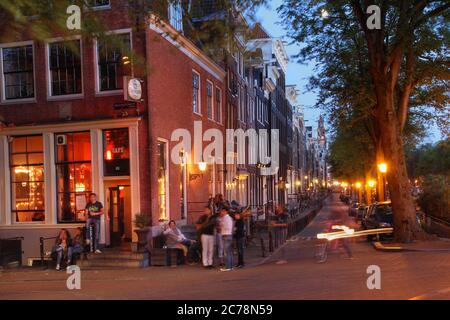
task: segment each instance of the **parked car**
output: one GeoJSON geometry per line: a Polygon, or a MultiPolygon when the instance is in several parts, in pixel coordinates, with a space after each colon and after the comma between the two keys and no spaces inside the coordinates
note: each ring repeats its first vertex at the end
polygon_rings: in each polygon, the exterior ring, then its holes
{"type": "Polygon", "coordinates": [[[349,212],[349,216],[354,217],[358,216],[357,215],[358,210],[360,206],[361,205],[357,202],[352,202],[349,207],[348,212],[349,212]]]}
{"type": "Polygon", "coordinates": [[[367,211],[369,207],[364,204],[360,204],[356,212],[355,220],[358,221],[362,221],[363,217],[367,211]]]}
{"type": "MultiPolygon", "coordinates": [[[[390,201],[380,202],[371,204],[368,208],[362,219],[362,225],[364,230],[383,228],[388,228],[393,227],[393,212],[392,207],[390,201]]],[[[384,239],[392,237],[392,234],[384,235],[374,236],[380,239],[384,239]]],[[[367,236],[368,241],[372,241],[373,235],[367,236]]]]}

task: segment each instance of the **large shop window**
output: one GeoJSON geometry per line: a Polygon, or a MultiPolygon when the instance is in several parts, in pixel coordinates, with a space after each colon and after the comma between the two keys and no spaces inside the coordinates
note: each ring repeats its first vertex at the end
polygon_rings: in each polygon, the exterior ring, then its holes
{"type": "Polygon", "coordinates": [[[158,141],[157,148],[158,170],[158,196],[159,216],[159,220],[168,220],[167,209],[167,191],[168,187],[167,176],[167,143],[162,141],[158,141]]]}
{"type": "Polygon", "coordinates": [[[34,136],[12,137],[10,144],[11,191],[12,197],[12,211],[15,215],[15,222],[40,222],[45,221],[44,183],[44,173],[43,136],[34,136]]]}
{"type": "Polygon", "coordinates": [[[92,189],[91,145],[89,132],[79,132],[75,133],[56,134],[56,164],[57,182],[58,204],[58,222],[66,223],[86,221],[86,217],[84,211],[88,196],[92,189]]]}
{"type": "Polygon", "coordinates": [[[99,81],[99,87],[100,91],[118,90],[123,88],[123,75],[131,74],[130,69],[131,63],[127,53],[131,48],[131,38],[129,33],[123,34],[115,34],[108,36],[103,39],[98,41],[98,59],[99,81]]]}
{"type": "Polygon", "coordinates": [[[104,176],[128,176],[130,173],[130,166],[129,137],[128,128],[123,129],[105,130],[103,133],[104,157],[104,176]]]}
{"type": "Polygon", "coordinates": [[[2,49],[3,72],[4,82],[4,99],[8,100],[30,98],[34,98],[34,86],[33,63],[33,49],[32,45],[18,47],[6,48],[2,49]]]}
{"type": "Polygon", "coordinates": [[[74,94],[78,94],[82,93],[81,67],[80,40],[70,40],[72,41],[55,42],[49,44],[49,59],[50,71],[51,91],[51,95],[54,96],[74,94]]]}

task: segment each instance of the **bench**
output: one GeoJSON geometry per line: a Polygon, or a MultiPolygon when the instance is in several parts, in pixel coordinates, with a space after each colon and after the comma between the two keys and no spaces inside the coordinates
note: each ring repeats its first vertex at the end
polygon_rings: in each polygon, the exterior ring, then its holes
{"type": "Polygon", "coordinates": [[[184,260],[183,250],[176,248],[167,248],[165,245],[165,239],[163,235],[160,235],[153,238],[151,246],[149,250],[150,256],[150,266],[173,266],[180,265],[184,264],[184,260]]]}

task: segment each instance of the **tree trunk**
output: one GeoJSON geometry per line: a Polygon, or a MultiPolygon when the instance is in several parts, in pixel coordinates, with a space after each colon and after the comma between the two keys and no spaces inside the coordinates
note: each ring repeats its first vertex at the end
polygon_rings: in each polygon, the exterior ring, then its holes
{"type": "Polygon", "coordinates": [[[403,140],[401,132],[400,125],[393,107],[394,99],[393,92],[387,84],[387,81],[377,82],[376,88],[378,101],[377,119],[382,147],[385,159],[388,165],[387,179],[392,203],[394,222],[394,227],[395,237],[397,241],[406,242],[416,239],[423,238],[423,233],[417,221],[416,216],[415,208],[411,194],[411,186],[407,174],[403,140]]]}

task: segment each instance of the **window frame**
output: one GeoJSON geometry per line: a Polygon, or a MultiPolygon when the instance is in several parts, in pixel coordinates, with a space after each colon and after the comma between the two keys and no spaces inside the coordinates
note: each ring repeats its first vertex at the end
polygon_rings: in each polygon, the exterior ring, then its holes
{"type": "Polygon", "coordinates": [[[174,29],[183,34],[184,30],[183,25],[183,9],[182,5],[181,0],[171,0],[173,1],[169,1],[168,8],[168,20],[170,24],[174,29]],[[181,15],[179,16],[173,15],[173,13],[177,13],[181,15]],[[176,21],[175,23],[173,22],[176,21]]]}
{"type": "Polygon", "coordinates": [[[215,104],[216,108],[214,116],[215,119],[214,120],[219,124],[223,124],[223,97],[222,90],[219,86],[215,86],[214,91],[215,89],[215,104]],[[219,115],[219,119],[218,120],[217,115],[219,115]]]}
{"type": "MultiPolygon", "coordinates": [[[[95,96],[102,96],[119,95],[123,94],[124,88],[120,89],[106,90],[101,90],[100,85],[100,68],[99,63],[98,46],[98,42],[99,44],[98,38],[94,38],[93,43],[94,68],[95,86],[95,96]]],[[[134,50],[133,49],[133,34],[131,28],[112,30],[105,33],[105,36],[129,34],[130,38],[130,51],[134,50]]],[[[132,64],[130,68],[133,68],[132,64]]]]}
{"type": "MultiPolygon", "coordinates": [[[[54,177],[56,194],[56,224],[71,224],[84,223],[86,222],[81,220],[67,221],[60,221],[59,202],[58,204],[60,194],[74,194],[76,203],[76,198],[77,194],[85,193],[86,195],[94,191],[92,190],[86,190],[83,192],[76,192],[76,182],[74,178],[74,190],[66,192],[67,191],[61,192],[59,191],[58,178],[58,166],[65,165],[77,165],[89,163],[91,167],[91,188],[93,188],[94,179],[93,174],[92,143],[92,137],[90,136],[90,144],[91,152],[89,161],[84,160],[82,161],[58,161],[58,146],[55,141],[53,146],[54,158],[54,162],[52,165],[54,169],[55,175],[54,177]]],[[[52,133],[56,139],[56,135],[71,135],[79,133],[88,133],[90,135],[90,131],[83,130],[81,131],[57,132],[52,133]]]]}
{"type": "Polygon", "coordinates": [[[211,80],[207,79],[206,82],[206,114],[208,119],[214,121],[215,115],[215,102],[214,98],[215,98],[214,88],[215,88],[214,84],[211,80]],[[211,113],[209,116],[208,111],[209,111],[208,108],[209,108],[208,103],[209,96],[208,95],[208,85],[210,86],[211,90],[211,113]],[[210,116],[211,114],[211,118],[210,116]]]}
{"type": "Polygon", "coordinates": [[[66,100],[71,99],[80,99],[84,98],[84,75],[83,68],[84,64],[83,43],[81,35],[74,35],[76,36],[66,37],[67,38],[60,37],[48,39],[45,42],[45,59],[46,63],[47,91],[47,100],[50,101],[66,100]],[[68,41],[79,41],[80,45],[80,59],[81,81],[81,92],[79,93],[60,95],[52,95],[52,86],[51,84],[52,80],[50,66],[50,45],[57,42],[66,42],[68,41]]]}
{"type": "MultiPolygon", "coordinates": [[[[13,153],[11,144],[9,144],[8,149],[8,155],[9,161],[8,166],[9,172],[10,202],[10,206],[11,220],[12,224],[17,225],[37,224],[41,225],[46,223],[48,216],[46,198],[46,183],[47,183],[45,175],[46,175],[45,170],[46,170],[45,163],[46,157],[45,153],[45,149],[44,134],[30,134],[26,135],[19,135],[11,136],[11,138],[24,138],[26,139],[30,137],[42,137],[42,152],[28,152],[28,141],[26,147],[26,153],[13,153]],[[34,164],[34,166],[42,166],[43,170],[43,181],[35,181],[43,184],[42,188],[44,192],[43,198],[44,204],[43,203],[44,210],[16,210],[15,205],[13,187],[17,182],[12,178],[13,172],[13,168],[20,167],[20,165],[12,165],[12,156],[16,154],[27,154],[27,163],[26,167],[30,167],[30,164],[28,162],[28,154],[35,154],[42,153],[43,160],[42,164],[34,164]],[[29,221],[23,222],[17,221],[17,212],[44,212],[44,221],[29,221]]],[[[27,183],[31,183],[28,180],[27,183]]]]}
{"type": "Polygon", "coordinates": [[[192,105],[192,109],[193,113],[198,115],[201,116],[202,116],[202,112],[201,93],[202,92],[201,87],[201,76],[199,72],[194,69],[192,69],[192,77],[193,77],[195,73],[198,77],[198,87],[197,102],[198,110],[194,110],[193,90],[194,89],[193,84],[193,78],[191,78],[192,105]]]}
{"type": "Polygon", "coordinates": [[[0,104],[5,105],[9,104],[30,103],[36,103],[36,67],[35,58],[36,54],[35,45],[33,40],[27,40],[29,41],[24,41],[8,43],[4,43],[0,44],[0,104]],[[33,84],[34,96],[28,98],[10,99],[6,99],[6,90],[5,79],[3,71],[3,49],[18,47],[23,47],[32,45],[33,57],[33,84]]]}

